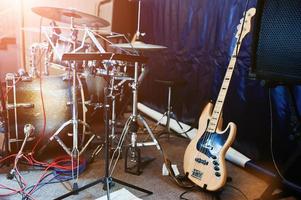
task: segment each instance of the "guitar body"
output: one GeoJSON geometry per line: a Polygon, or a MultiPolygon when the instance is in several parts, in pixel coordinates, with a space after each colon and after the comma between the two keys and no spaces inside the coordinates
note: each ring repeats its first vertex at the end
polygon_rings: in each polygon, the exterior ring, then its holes
{"type": "Polygon", "coordinates": [[[236,134],[236,125],[231,122],[228,125],[225,130],[221,131],[222,125],[222,119],[219,120],[216,131],[208,135],[207,129],[209,121],[211,117],[213,108],[213,103],[208,103],[205,107],[199,119],[199,127],[198,131],[196,135],[191,141],[187,147],[184,156],[184,170],[187,175],[188,173],[188,178],[197,185],[207,190],[211,191],[215,191],[221,188],[226,182],[227,177],[225,161],[225,156],[226,152],[229,148],[233,142],[236,134]]]}
{"type": "Polygon", "coordinates": [[[222,117],[221,115],[224,102],[234,70],[239,50],[243,39],[250,30],[251,26],[251,20],[256,12],[256,8],[250,8],[246,13],[245,11],[243,18],[241,18],[240,23],[237,27],[236,42],[227,70],[214,107],[212,103],[208,103],[205,107],[199,119],[199,128],[197,133],[187,147],[184,156],[184,164],[183,168],[189,179],[197,185],[209,191],[216,191],[225,185],[227,177],[225,161],[225,154],[233,142],[236,134],[236,125],[231,122],[227,125],[226,129],[222,131],[222,117]]]}

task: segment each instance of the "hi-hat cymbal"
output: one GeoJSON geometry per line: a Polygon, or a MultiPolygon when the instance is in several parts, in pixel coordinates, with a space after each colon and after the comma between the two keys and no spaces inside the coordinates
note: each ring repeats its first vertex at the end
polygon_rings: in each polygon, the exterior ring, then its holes
{"type": "Polygon", "coordinates": [[[51,7],[35,7],[31,10],[35,13],[43,17],[56,21],[70,24],[71,22],[71,18],[73,18],[73,25],[80,26],[85,26],[93,28],[97,28],[109,26],[110,24],[109,22],[103,19],[93,15],[88,14],[72,9],[59,8],[51,7]]]}
{"type": "Polygon", "coordinates": [[[147,51],[154,50],[162,50],[167,48],[167,47],[159,45],[149,44],[144,43],[144,42],[139,41],[135,41],[131,43],[126,43],[112,44],[111,46],[113,47],[127,49],[133,49],[133,48],[137,50],[147,51]]]}

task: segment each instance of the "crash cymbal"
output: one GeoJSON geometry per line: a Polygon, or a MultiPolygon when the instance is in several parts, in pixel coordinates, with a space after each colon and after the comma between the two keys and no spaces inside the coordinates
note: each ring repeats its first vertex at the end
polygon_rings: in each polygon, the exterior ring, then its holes
{"type": "Polygon", "coordinates": [[[144,43],[144,42],[139,41],[135,41],[131,43],[126,43],[112,44],[111,46],[113,47],[127,49],[133,49],[133,48],[137,50],[147,51],[150,50],[162,50],[167,48],[167,47],[159,45],[149,44],[144,43]]]}
{"type": "Polygon", "coordinates": [[[110,24],[109,22],[103,19],[96,16],[84,13],[83,12],[72,9],[59,8],[51,7],[35,7],[31,10],[35,13],[43,17],[59,22],[67,23],[70,24],[71,22],[71,18],[73,18],[73,25],[80,26],[85,26],[93,28],[97,28],[109,26],[110,24]]]}

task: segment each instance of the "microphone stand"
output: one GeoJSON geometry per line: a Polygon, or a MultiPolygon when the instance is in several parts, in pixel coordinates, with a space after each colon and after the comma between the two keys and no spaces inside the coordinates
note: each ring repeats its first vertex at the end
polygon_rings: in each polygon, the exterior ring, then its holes
{"type": "Polygon", "coordinates": [[[35,127],[31,124],[26,124],[24,127],[24,131],[25,137],[23,141],[22,145],[15,158],[14,165],[13,169],[7,174],[7,178],[11,180],[14,178],[17,167],[17,164],[19,160],[22,156],[23,154],[23,150],[27,141],[28,137],[34,133],[35,127]]]}

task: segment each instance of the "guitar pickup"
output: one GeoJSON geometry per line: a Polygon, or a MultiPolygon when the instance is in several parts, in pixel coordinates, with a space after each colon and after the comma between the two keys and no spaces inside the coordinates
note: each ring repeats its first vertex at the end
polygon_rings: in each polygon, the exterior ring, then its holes
{"type": "Polygon", "coordinates": [[[208,150],[213,150],[213,146],[212,146],[208,144],[203,144],[202,147],[208,150]]]}
{"type": "Polygon", "coordinates": [[[208,161],[205,160],[200,158],[195,158],[195,161],[200,164],[207,165],[209,164],[208,161]]]}

